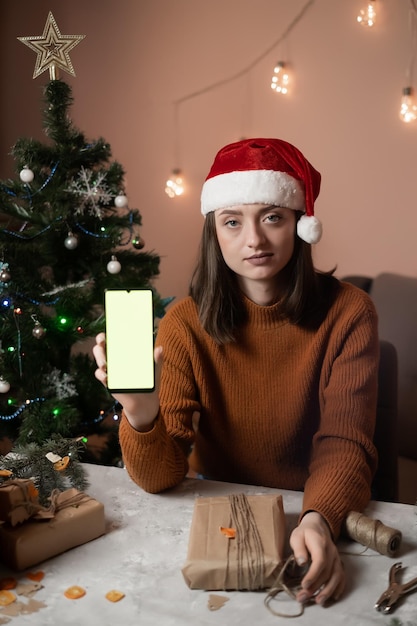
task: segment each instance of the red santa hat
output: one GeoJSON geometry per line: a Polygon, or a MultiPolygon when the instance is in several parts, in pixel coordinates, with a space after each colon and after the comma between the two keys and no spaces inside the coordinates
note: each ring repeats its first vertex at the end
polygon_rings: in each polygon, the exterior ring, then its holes
{"type": "Polygon", "coordinates": [[[322,234],[322,225],[314,215],[314,203],[320,191],[321,176],[296,147],[283,140],[257,138],[242,140],[225,146],[217,154],[202,189],[201,200],[201,211],[204,216],[215,210],[232,206],[259,203],[284,207],[304,212],[297,224],[297,235],[309,244],[318,243],[322,234]]]}

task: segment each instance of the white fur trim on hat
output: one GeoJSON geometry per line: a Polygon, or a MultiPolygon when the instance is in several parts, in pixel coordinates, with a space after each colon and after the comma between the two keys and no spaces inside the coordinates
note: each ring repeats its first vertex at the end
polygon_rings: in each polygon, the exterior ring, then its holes
{"type": "Polygon", "coordinates": [[[315,244],[319,242],[321,238],[322,234],[322,225],[320,221],[314,216],[302,215],[297,223],[297,233],[300,238],[306,242],[310,244],[315,244]]]}
{"type": "Polygon", "coordinates": [[[247,170],[243,171],[235,171],[215,176],[206,180],[203,186],[201,196],[201,211],[204,216],[218,209],[239,205],[260,203],[274,205],[301,211],[305,211],[305,199],[303,183],[284,172],[269,170],[247,170]]]}

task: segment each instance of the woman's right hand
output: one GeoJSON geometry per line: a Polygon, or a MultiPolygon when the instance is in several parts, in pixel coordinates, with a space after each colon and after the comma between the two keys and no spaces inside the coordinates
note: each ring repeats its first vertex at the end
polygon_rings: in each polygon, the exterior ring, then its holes
{"type": "MultiPolygon", "coordinates": [[[[122,406],[126,417],[133,428],[141,432],[145,432],[151,430],[159,411],[159,384],[162,365],[162,347],[158,346],[154,351],[154,356],[156,368],[155,377],[155,389],[153,392],[139,393],[121,393],[113,394],[113,396],[122,406]]],[[[93,348],[93,353],[97,366],[95,373],[95,377],[105,386],[107,386],[107,368],[105,342],[105,333],[99,333],[96,338],[96,343],[93,348]]]]}

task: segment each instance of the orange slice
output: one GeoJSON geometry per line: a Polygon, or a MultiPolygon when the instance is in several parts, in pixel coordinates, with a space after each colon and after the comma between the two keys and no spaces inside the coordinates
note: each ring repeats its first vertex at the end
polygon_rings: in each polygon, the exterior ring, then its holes
{"type": "Polygon", "coordinates": [[[117,590],[109,590],[111,591],[107,592],[105,596],[107,600],[108,600],[112,602],[117,602],[126,596],[125,595],[124,593],[117,590]]]}
{"type": "Polygon", "coordinates": [[[37,499],[39,495],[39,491],[38,490],[33,483],[32,483],[28,485],[28,493],[29,497],[33,500],[35,500],[37,499]]]}
{"type": "Polygon", "coordinates": [[[86,593],[85,589],[79,586],[75,585],[74,585],[65,590],[64,595],[69,599],[78,599],[84,596],[86,593]]]}
{"type": "Polygon", "coordinates": [[[16,596],[11,591],[5,590],[0,590],[0,606],[6,606],[12,603],[16,600],[16,596]]]}
{"type": "Polygon", "coordinates": [[[38,571],[36,572],[30,572],[26,573],[26,577],[35,582],[39,582],[44,578],[45,574],[43,571],[38,571]]]}
{"type": "Polygon", "coordinates": [[[70,457],[68,456],[66,456],[64,457],[56,462],[55,462],[53,466],[56,471],[62,471],[66,469],[69,463],[70,459],[70,457]]]}
{"type": "Polygon", "coordinates": [[[233,539],[236,537],[236,529],[232,528],[229,528],[220,526],[220,531],[222,534],[228,538],[233,539]]]}

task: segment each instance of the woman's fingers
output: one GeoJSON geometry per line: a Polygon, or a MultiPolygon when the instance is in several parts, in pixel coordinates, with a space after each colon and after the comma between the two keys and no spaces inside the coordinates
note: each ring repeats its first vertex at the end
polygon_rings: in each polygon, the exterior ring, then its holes
{"type": "Polygon", "coordinates": [[[107,364],[106,360],[105,337],[105,333],[99,333],[96,337],[96,342],[92,349],[93,355],[97,365],[97,369],[95,371],[95,377],[105,386],[107,386],[107,364]]]}
{"type": "Polygon", "coordinates": [[[337,548],[332,539],[326,523],[317,512],[308,512],[291,535],[290,542],[295,557],[299,565],[307,562],[307,556],[311,562],[310,567],[301,582],[301,588],[296,597],[301,603],[314,599],[315,602],[322,605],[332,599],[338,599],[344,590],[345,582],[345,575],[342,563],[337,548]]]}

